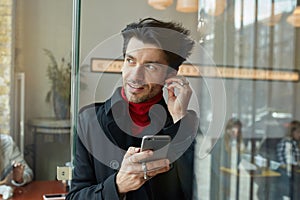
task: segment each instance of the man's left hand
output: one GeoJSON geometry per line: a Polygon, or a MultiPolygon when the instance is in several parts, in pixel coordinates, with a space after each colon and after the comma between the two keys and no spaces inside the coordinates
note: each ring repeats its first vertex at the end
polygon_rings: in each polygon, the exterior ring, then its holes
{"type": "Polygon", "coordinates": [[[168,93],[168,99],[167,103],[169,112],[172,116],[174,123],[175,123],[186,115],[187,110],[188,106],[192,93],[192,91],[186,78],[182,76],[176,76],[169,78],[165,81],[167,85],[168,93]],[[175,90],[177,90],[176,94],[175,95],[175,90]]]}

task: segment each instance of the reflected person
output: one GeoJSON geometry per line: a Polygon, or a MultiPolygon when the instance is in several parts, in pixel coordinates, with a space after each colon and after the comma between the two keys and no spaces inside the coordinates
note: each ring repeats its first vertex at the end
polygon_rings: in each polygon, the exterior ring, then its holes
{"type": "Polygon", "coordinates": [[[210,195],[210,199],[227,200],[231,199],[235,199],[238,182],[238,176],[233,176],[221,171],[222,168],[226,168],[233,171],[238,170],[238,165],[240,161],[240,154],[243,150],[245,148],[242,139],[242,124],[240,120],[236,118],[230,118],[226,124],[224,133],[221,138],[218,139],[215,145],[212,149],[211,156],[211,182],[210,189],[211,187],[210,195]],[[235,191],[231,189],[235,187],[235,191]]]}
{"type": "Polygon", "coordinates": [[[288,134],[277,144],[277,154],[278,160],[281,164],[282,166],[287,167],[290,165],[299,166],[300,164],[300,151],[299,147],[300,135],[300,121],[295,120],[290,123],[289,128],[288,134]]]}
{"type": "Polygon", "coordinates": [[[189,31],[176,22],[165,22],[151,18],[147,18],[130,24],[121,32],[124,40],[123,47],[124,61],[122,71],[123,85],[115,91],[111,98],[104,102],[88,105],[80,110],[78,121],[76,143],[76,151],[71,189],[67,196],[67,200],[76,199],[124,199],[128,200],[135,199],[170,199],[175,200],[192,199],[193,185],[194,141],[198,126],[199,119],[194,111],[188,110],[188,105],[193,91],[185,77],[177,76],[178,68],[190,54],[195,42],[189,37],[189,31]],[[141,142],[144,135],[170,135],[172,139],[169,149],[167,158],[142,163],[143,159],[150,158],[155,152],[150,150],[140,151],[141,142]],[[163,94],[164,87],[167,91],[166,100],[163,94]]]}
{"type": "Polygon", "coordinates": [[[299,170],[300,162],[300,150],[299,146],[300,142],[300,121],[294,120],[289,123],[288,131],[285,137],[281,139],[276,148],[277,158],[281,165],[279,169],[280,173],[281,173],[279,187],[277,188],[281,191],[281,195],[284,196],[295,197],[292,199],[296,199],[300,198],[298,185],[297,181],[299,181],[299,174],[295,171],[299,170]],[[295,196],[298,195],[298,198],[295,196]]]}

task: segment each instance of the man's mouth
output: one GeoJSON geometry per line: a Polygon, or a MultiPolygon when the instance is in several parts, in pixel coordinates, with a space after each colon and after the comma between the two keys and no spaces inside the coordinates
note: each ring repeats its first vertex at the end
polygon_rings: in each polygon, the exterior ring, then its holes
{"type": "Polygon", "coordinates": [[[127,84],[129,87],[128,88],[131,93],[134,93],[139,92],[144,89],[144,85],[137,84],[127,83],[127,84]]]}
{"type": "Polygon", "coordinates": [[[143,88],[143,86],[141,85],[132,84],[128,84],[131,88],[138,89],[143,88]]]}

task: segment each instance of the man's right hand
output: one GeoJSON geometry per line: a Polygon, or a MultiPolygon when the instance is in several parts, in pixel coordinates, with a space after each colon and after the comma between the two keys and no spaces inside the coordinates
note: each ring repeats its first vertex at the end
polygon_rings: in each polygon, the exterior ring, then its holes
{"type": "MultiPolygon", "coordinates": [[[[140,152],[140,148],[129,147],[124,157],[122,162],[121,167],[116,177],[116,182],[119,194],[125,194],[130,191],[136,190],[142,186],[148,179],[144,179],[144,172],[141,161],[152,156],[154,152],[149,150],[140,152]]],[[[169,166],[169,159],[160,159],[162,160],[157,160],[146,163],[147,175],[150,179],[158,174],[166,172],[170,169],[169,166]]]]}

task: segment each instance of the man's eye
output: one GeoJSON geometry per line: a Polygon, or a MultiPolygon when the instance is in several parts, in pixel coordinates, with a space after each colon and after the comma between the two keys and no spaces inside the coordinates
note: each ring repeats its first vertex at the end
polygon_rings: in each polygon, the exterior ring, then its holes
{"type": "Polygon", "coordinates": [[[134,60],[130,58],[126,58],[126,63],[131,64],[131,65],[134,64],[134,60]]]}
{"type": "Polygon", "coordinates": [[[147,64],[144,66],[148,69],[152,71],[157,70],[157,66],[154,64],[147,64]]]}

